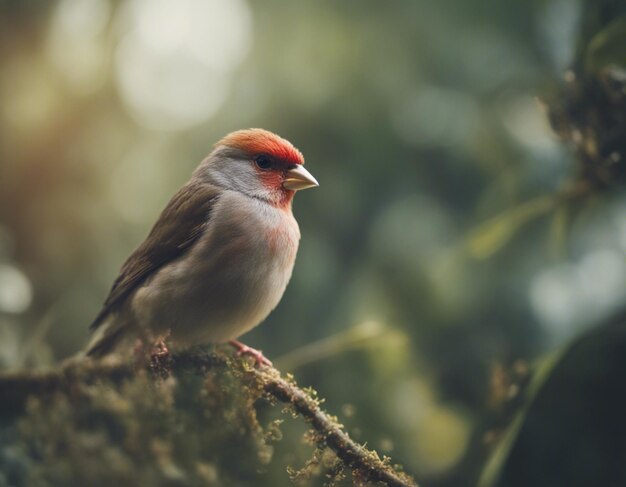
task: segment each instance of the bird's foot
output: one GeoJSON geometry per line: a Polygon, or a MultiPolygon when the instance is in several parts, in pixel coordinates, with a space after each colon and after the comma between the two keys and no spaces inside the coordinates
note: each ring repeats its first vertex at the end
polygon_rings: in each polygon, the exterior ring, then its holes
{"type": "Polygon", "coordinates": [[[160,376],[163,380],[170,376],[169,375],[172,363],[172,358],[169,350],[165,342],[169,335],[169,331],[165,336],[160,337],[154,344],[150,354],[150,368],[154,374],[160,376]]]}
{"type": "Polygon", "coordinates": [[[232,340],[228,343],[237,349],[236,356],[242,356],[247,355],[252,357],[257,367],[261,365],[271,367],[273,363],[263,355],[262,351],[252,348],[236,340],[232,340]]]}

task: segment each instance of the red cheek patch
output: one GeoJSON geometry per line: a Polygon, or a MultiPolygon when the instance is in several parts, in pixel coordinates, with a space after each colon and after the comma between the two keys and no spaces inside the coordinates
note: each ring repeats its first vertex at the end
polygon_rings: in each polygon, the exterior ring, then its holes
{"type": "Polygon", "coordinates": [[[276,170],[262,170],[257,168],[257,171],[261,180],[265,186],[272,189],[276,189],[282,186],[283,181],[283,177],[281,172],[276,170]]]}

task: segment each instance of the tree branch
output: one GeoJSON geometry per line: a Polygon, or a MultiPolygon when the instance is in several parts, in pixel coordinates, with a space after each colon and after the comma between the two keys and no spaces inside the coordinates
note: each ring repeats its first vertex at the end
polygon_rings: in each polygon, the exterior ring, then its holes
{"type": "MultiPolygon", "coordinates": [[[[209,370],[219,368],[233,368],[268,397],[289,405],[315,429],[317,445],[330,448],[344,464],[352,470],[356,478],[366,481],[382,482],[391,487],[416,487],[414,480],[406,474],[398,472],[385,460],[381,460],[378,455],[353,441],[340,424],[320,408],[320,402],[310,393],[300,388],[291,377],[283,378],[278,370],[272,367],[259,369],[253,368],[243,361],[235,361],[223,355],[194,349],[167,356],[163,362],[153,361],[148,368],[156,377],[189,374],[204,376],[209,370]]],[[[55,370],[44,372],[20,371],[0,375],[0,413],[16,415],[22,411],[28,397],[49,395],[58,392],[70,392],[79,384],[92,384],[105,379],[116,384],[146,371],[144,367],[134,367],[128,363],[104,361],[96,362],[87,360],[69,362],[55,370]]]]}

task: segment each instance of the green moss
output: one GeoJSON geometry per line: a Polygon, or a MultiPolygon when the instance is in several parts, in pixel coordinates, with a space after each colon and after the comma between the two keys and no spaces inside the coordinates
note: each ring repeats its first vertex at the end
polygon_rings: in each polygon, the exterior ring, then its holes
{"type": "Polygon", "coordinates": [[[57,393],[45,399],[30,398],[24,413],[15,425],[16,451],[31,467],[8,480],[14,485],[58,486],[111,485],[253,485],[258,471],[272,459],[272,448],[268,442],[277,438],[276,425],[267,434],[258,422],[254,405],[259,393],[242,383],[237,373],[222,370],[206,374],[204,379],[193,376],[156,381],[148,374],[141,374],[117,384],[104,380],[90,386],[79,382],[66,393],[57,393]]]}

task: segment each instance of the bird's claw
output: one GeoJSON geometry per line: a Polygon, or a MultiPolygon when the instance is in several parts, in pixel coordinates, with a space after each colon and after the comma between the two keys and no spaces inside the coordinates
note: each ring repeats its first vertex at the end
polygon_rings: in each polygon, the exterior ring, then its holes
{"type": "Polygon", "coordinates": [[[165,339],[169,336],[169,332],[164,336],[160,337],[154,344],[150,354],[150,368],[155,375],[159,376],[163,379],[168,379],[172,363],[172,359],[170,351],[165,343],[165,339]]]}
{"type": "Polygon", "coordinates": [[[248,356],[252,357],[256,366],[265,366],[270,367],[273,365],[272,362],[263,355],[262,351],[255,349],[235,340],[228,342],[237,349],[236,354],[239,357],[244,356],[248,356]]]}

